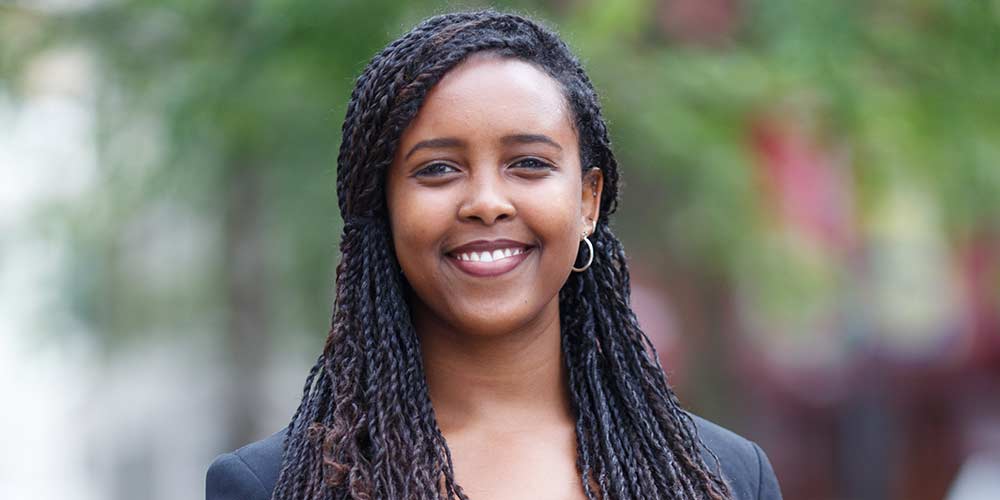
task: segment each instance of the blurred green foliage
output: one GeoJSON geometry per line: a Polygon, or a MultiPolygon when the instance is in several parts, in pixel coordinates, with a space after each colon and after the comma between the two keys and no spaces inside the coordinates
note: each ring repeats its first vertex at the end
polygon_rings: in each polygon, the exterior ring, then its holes
{"type": "MultiPolygon", "coordinates": [[[[761,284],[754,292],[782,298],[778,305],[798,312],[830,300],[830,289],[838,286],[837,270],[824,263],[801,263],[795,278],[779,278],[786,263],[762,191],[753,135],[759,120],[778,115],[806,133],[821,151],[835,155],[853,194],[853,211],[863,238],[894,186],[906,185],[935,199],[946,238],[957,240],[1000,222],[1000,1],[899,0],[869,1],[779,0],[731,2],[730,24],[708,40],[670,29],[669,6],[678,1],[626,0],[563,2],[506,2],[499,4],[550,20],[582,57],[602,97],[626,181],[618,227],[632,253],[662,259],[650,265],[686,269],[691,275],[761,284]]],[[[113,335],[171,329],[198,318],[211,324],[228,304],[223,291],[225,220],[233,218],[232,191],[243,177],[257,178],[253,237],[264,247],[258,284],[271,290],[274,331],[326,332],[339,230],[334,187],[339,128],[354,78],[379,48],[427,15],[479,4],[393,1],[199,0],[117,0],[70,11],[33,11],[28,7],[0,7],[4,67],[3,88],[17,92],[21,62],[54,47],[79,44],[91,50],[99,67],[100,189],[85,207],[71,207],[81,264],[72,275],[80,314],[113,335]],[[167,205],[213,228],[199,235],[208,250],[174,271],[189,277],[166,288],[151,289],[141,275],[123,265],[129,253],[143,250],[129,239],[128,226],[167,205]]],[[[152,230],[169,240],[177,223],[152,230]]]]}

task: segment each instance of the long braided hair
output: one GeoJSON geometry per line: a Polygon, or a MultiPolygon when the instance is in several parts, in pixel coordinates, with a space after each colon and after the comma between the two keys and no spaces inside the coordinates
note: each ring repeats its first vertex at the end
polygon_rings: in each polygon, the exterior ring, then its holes
{"type": "Polygon", "coordinates": [[[467,499],[455,479],[449,449],[437,424],[424,375],[418,338],[412,325],[406,297],[408,287],[394,254],[385,205],[384,180],[403,130],[415,116],[429,90],[451,69],[472,53],[488,51],[530,62],[559,82],[570,106],[580,143],[581,165],[600,167],[604,177],[604,194],[593,240],[595,258],[586,272],[572,273],[559,294],[562,344],[576,420],[577,466],[587,499],[726,499],[731,495],[718,470],[718,458],[710,468],[700,454],[701,443],[690,416],[681,408],[630,306],[630,284],[624,249],[607,224],[616,207],[619,174],[597,96],[581,65],[555,33],[521,16],[488,10],[440,15],[424,21],[374,57],[358,79],[348,105],[338,161],[337,192],[344,222],[332,325],[321,355],[307,377],[302,399],[287,431],[283,461],[273,498],[280,500],[331,499],[467,499]]]}

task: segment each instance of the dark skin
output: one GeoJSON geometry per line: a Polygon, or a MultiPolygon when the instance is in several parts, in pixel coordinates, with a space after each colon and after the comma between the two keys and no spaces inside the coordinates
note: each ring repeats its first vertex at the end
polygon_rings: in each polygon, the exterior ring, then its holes
{"type": "Polygon", "coordinates": [[[428,95],[418,115],[404,132],[387,178],[387,201],[395,250],[402,269],[413,290],[410,299],[412,318],[421,343],[425,372],[437,419],[451,451],[457,480],[471,498],[479,500],[538,498],[555,499],[585,499],[576,464],[575,424],[561,351],[558,292],[571,272],[583,235],[592,233],[599,213],[602,178],[599,168],[581,169],[578,138],[560,84],[530,63],[489,54],[475,54],[445,75],[428,95]],[[514,249],[513,257],[497,254],[469,264],[469,255],[514,249]]]}

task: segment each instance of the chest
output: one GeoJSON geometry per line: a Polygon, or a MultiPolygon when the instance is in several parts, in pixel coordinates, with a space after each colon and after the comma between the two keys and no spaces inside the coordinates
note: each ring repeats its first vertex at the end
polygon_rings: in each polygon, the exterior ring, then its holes
{"type": "Polygon", "coordinates": [[[576,467],[576,440],[572,428],[542,432],[525,432],[481,433],[447,437],[452,456],[456,479],[471,500],[508,500],[530,498],[541,498],[557,500],[572,500],[585,499],[581,479],[576,467]]]}

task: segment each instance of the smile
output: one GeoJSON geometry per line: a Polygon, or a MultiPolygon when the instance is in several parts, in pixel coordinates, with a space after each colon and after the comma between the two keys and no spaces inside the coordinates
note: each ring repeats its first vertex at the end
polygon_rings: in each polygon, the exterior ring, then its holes
{"type": "Polygon", "coordinates": [[[527,258],[533,247],[520,243],[507,240],[488,242],[482,241],[464,245],[447,253],[448,260],[460,270],[468,274],[479,277],[487,277],[498,276],[511,271],[527,258]]]}
{"type": "Polygon", "coordinates": [[[496,249],[491,252],[487,251],[477,252],[465,252],[455,255],[455,257],[462,261],[483,262],[491,262],[498,261],[518,255],[520,255],[525,249],[518,247],[514,248],[496,249]]]}

